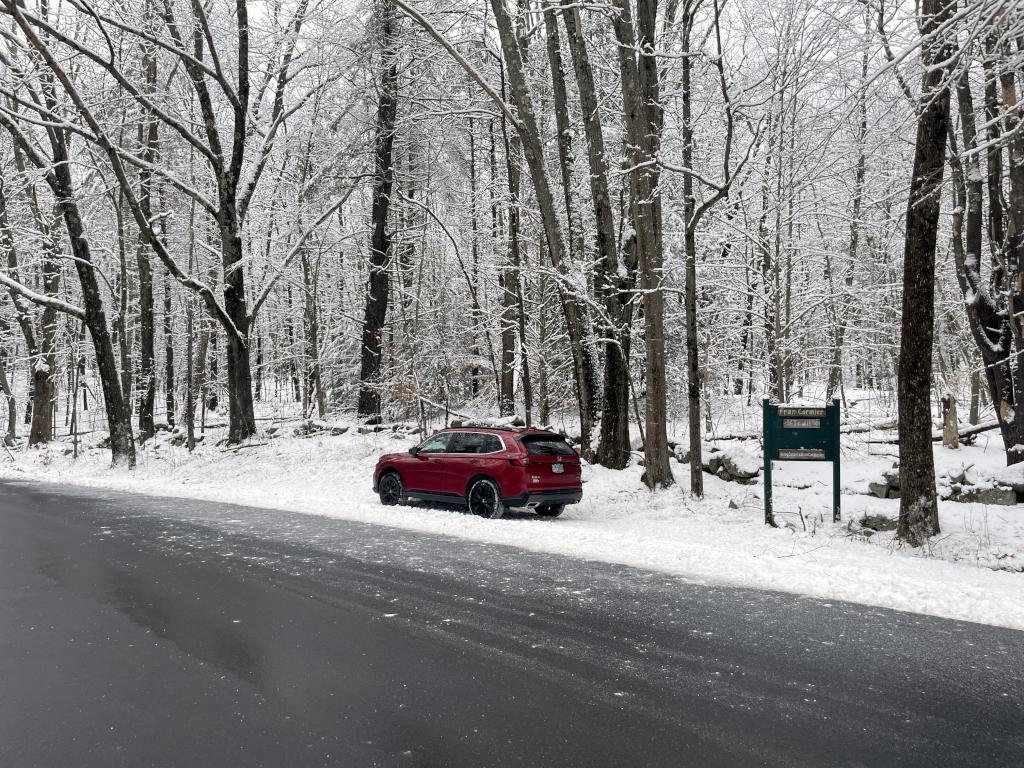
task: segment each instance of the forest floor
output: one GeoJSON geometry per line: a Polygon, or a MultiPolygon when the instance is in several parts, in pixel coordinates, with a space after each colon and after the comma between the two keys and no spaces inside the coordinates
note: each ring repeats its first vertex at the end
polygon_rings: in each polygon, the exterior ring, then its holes
{"type": "MultiPolygon", "coordinates": [[[[141,448],[135,472],[109,468],[109,451],[98,447],[98,432],[85,436],[80,457],[73,459],[69,442],[56,442],[44,449],[0,454],[0,477],[78,484],[158,495],[227,502],[327,516],[633,566],[683,576],[693,580],[763,588],[991,624],[1024,630],[1024,504],[1004,506],[946,501],[940,504],[942,533],[918,550],[899,545],[891,531],[868,532],[858,523],[866,514],[896,519],[899,501],[869,496],[867,486],[893,465],[895,446],[877,442],[878,432],[843,436],[842,523],[831,522],[831,472],[829,464],[804,462],[776,464],[774,492],[778,529],[763,525],[763,482],[742,485],[705,473],[705,499],[690,498],[688,466],[673,461],[677,487],[651,494],[643,485],[638,464],[618,472],[595,466],[584,467],[584,500],[553,521],[523,512],[493,522],[455,510],[428,506],[382,507],[371,488],[373,467],[380,453],[406,450],[417,438],[390,431],[360,435],[354,426],[339,436],[323,430],[304,437],[293,434],[298,420],[283,420],[274,436],[264,434],[236,450],[216,445],[223,429],[211,429],[192,455],[164,431],[141,448]]],[[[955,474],[966,468],[982,486],[1005,465],[998,431],[956,451],[935,447],[938,474],[955,474]]],[[[719,442],[760,461],[758,440],[719,442]]]]}

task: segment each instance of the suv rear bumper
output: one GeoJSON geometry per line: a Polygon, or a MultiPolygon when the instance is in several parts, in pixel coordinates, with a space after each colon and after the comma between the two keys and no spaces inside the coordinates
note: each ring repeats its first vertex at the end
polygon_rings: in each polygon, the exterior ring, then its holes
{"type": "Polygon", "coordinates": [[[518,496],[503,498],[503,504],[507,507],[522,507],[544,505],[561,505],[578,503],[582,499],[583,491],[579,489],[564,489],[540,490],[524,493],[518,496]]]}

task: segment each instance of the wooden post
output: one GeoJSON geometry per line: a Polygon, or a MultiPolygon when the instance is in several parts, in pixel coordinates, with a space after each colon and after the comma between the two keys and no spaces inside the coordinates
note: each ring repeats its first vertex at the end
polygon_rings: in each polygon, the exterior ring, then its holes
{"type": "Polygon", "coordinates": [[[950,393],[941,398],[942,408],[943,425],[942,436],[943,446],[952,449],[959,449],[959,436],[957,410],[955,397],[950,393]]]}

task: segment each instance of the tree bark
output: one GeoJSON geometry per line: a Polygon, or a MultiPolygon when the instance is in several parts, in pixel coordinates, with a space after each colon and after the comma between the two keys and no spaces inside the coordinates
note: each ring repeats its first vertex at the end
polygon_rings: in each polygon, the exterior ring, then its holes
{"type": "Polygon", "coordinates": [[[172,307],[172,292],[170,276],[165,274],[163,280],[163,321],[164,355],[165,409],[168,426],[174,429],[176,420],[175,413],[175,385],[175,366],[172,307]]]}
{"type": "MultiPolygon", "coordinates": [[[[4,437],[4,445],[9,446],[15,445],[17,434],[17,411],[16,400],[7,376],[8,352],[4,346],[0,346],[0,394],[3,394],[7,401],[7,422],[4,437]]],[[[9,331],[9,327],[5,318],[0,317],[0,334],[7,335],[9,331]]]]}
{"type": "MultiPolygon", "coordinates": [[[[986,172],[982,172],[978,151],[979,140],[969,74],[966,67],[958,79],[957,96],[964,155],[958,157],[955,133],[950,129],[951,161],[955,207],[951,218],[953,254],[970,329],[981,358],[988,392],[994,405],[1009,465],[1024,460],[1024,452],[1015,448],[1024,444],[1024,420],[1016,416],[1024,388],[1024,380],[1015,361],[1024,345],[1018,324],[1010,321],[1010,306],[1017,315],[1024,307],[1019,262],[1009,257],[1008,227],[1014,228],[1013,216],[1005,216],[1002,144],[1005,140],[1001,125],[1000,100],[1006,105],[1007,123],[1012,121],[1017,97],[1012,83],[1006,88],[1000,88],[1000,54],[994,34],[989,34],[983,63],[985,72],[986,172]],[[987,285],[982,282],[981,272],[986,178],[989,207],[987,223],[990,268],[987,285]]],[[[1018,172],[1016,186],[1011,172],[1008,199],[1024,198],[1024,185],[1018,172]]],[[[972,376],[972,417],[976,416],[978,399],[974,392],[975,372],[972,376]]],[[[1011,164],[1016,163],[1012,150],[1009,154],[1011,164]]],[[[1024,152],[1023,145],[1016,152],[1024,152]]]]}
{"type": "Polygon", "coordinates": [[[566,286],[568,252],[545,162],[542,143],[533,103],[528,89],[520,46],[503,0],[491,0],[491,8],[494,13],[508,74],[511,95],[518,115],[517,127],[542,221],[550,259],[559,276],[557,287],[568,335],[578,399],[582,441],[588,445],[592,432],[592,372],[589,367],[584,329],[577,301],[566,286]]]}
{"type": "MultiPolygon", "coordinates": [[[[851,211],[848,260],[843,281],[842,295],[834,299],[834,310],[833,353],[826,388],[825,401],[831,402],[836,392],[840,390],[843,378],[843,351],[846,325],[848,321],[850,298],[858,255],[861,226],[861,216],[867,167],[866,140],[868,125],[866,84],[869,72],[869,53],[866,45],[861,60],[861,86],[857,99],[858,116],[857,147],[854,192],[851,211]]],[[[867,22],[870,30],[870,17],[867,22]]]]}
{"type": "Polygon", "coordinates": [[[379,415],[381,408],[379,377],[381,369],[382,338],[389,300],[390,234],[387,229],[394,175],[393,166],[393,151],[398,100],[397,21],[392,3],[385,2],[380,5],[382,64],[375,141],[375,171],[371,213],[372,232],[370,246],[368,289],[362,333],[360,376],[360,387],[357,410],[361,416],[379,415]]]}
{"type": "MultiPolygon", "coordinates": [[[[699,361],[697,311],[696,232],[694,187],[692,173],[685,173],[683,177],[685,278],[684,293],[687,365],[688,430],[690,462],[690,489],[692,496],[703,497],[703,466],[702,461],[700,412],[703,377],[699,361]]],[[[683,52],[681,80],[682,90],[682,152],[683,166],[688,169],[693,167],[693,135],[691,90],[692,60],[689,54],[692,23],[691,9],[688,3],[684,11],[682,36],[683,52]]]]}
{"type": "MultiPolygon", "coordinates": [[[[138,279],[139,327],[138,420],[139,442],[143,443],[154,435],[154,413],[156,398],[156,380],[154,279],[150,257],[150,235],[146,229],[140,229],[136,255],[138,279]]],[[[158,129],[157,120],[150,110],[144,110],[138,130],[143,159],[149,165],[155,164],[158,148],[158,129]]],[[[139,175],[139,205],[147,220],[153,221],[153,183],[152,172],[147,168],[141,168],[139,175]]],[[[145,79],[144,92],[152,95],[156,89],[157,67],[155,51],[151,44],[143,46],[142,65],[145,79]]]]}
{"type": "MultiPolygon", "coordinates": [[[[500,336],[501,352],[500,356],[499,389],[499,415],[512,415],[515,410],[514,387],[515,383],[516,303],[517,288],[520,282],[521,249],[520,238],[521,154],[522,143],[518,132],[509,134],[506,117],[501,115],[501,124],[506,162],[506,172],[509,201],[507,213],[508,249],[505,264],[499,273],[499,286],[501,293],[500,336]]],[[[504,96],[504,81],[501,89],[504,96]]]]}
{"type": "Polygon", "coordinates": [[[85,313],[85,322],[93,342],[106,410],[113,464],[134,468],[136,457],[130,419],[131,414],[122,393],[113,347],[98,283],[91,258],[91,252],[77,204],[71,194],[71,180],[66,157],[62,157],[53,170],[58,182],[57,196],[58,206],[65,221],[80,282],[85,313]]]}
{"type": "Polygon", "coordinates": [[[628,0],[614,0],[613,26],[618,44],[618,53],[630,164],[629,180],[631,217],[636,235],[640,287],[643,297],[644,320],[646,405],[644,414],[645,482],[651,489],[673,485],[667,439],[667,382],[664,351],[664,296],[661,288],[663,256],[661,234],[662,229],[661,202],[657,165],[664,114],[659,99],[659,73],[654,53],[657,10],[657,0],[637,0],[636,34],[634,29],[628,0]]]}
{"type": "MultiPolygon", "coordinates": [[[[29,358],[29,372],[30,380],[28,406],[29,446],[48,443],[53,437],[53,407],[56,397],[56,362],[55,339],[57,327],[57,311],[51,307],[44,307],[39,311],[38,326],[34,326],[29,301],[9,288],[17,321],[24,337],[29,358]]],[[[34,223],[42,238],[42,286],[44,295],[54,297],[58,296],[61,275],[58,247],[46,222],[40,212],[34,186],[27,181],[23,157],[16,144],[15,157],[20,181],[25,187],[25,193],[34,223]]],[[[20,280],[18,254],[8,217],[8,203],[2,182],[0,182],[0,243],[6,252],[7,271],[13,279],[20,280]]]]}
{"type": "Polygon", "coordinates": [[[595,288],[599,298],[603,299],[608,322],[604,330],[604,369],[601,404],[601,426],[596,461],[607,468],[622,469],[628,464],[630,456],[629,419],[629,379],[628,360],[630,344],[629,312],[627,308],[635,282],[635,269],[631,270],[619,259],[608,178],[608,164],[594,75],[583,31],[579,7],[566,5],[561,8],[569,48],[573,63],[583,120],[584,135],[586,142],[592,207],[596,225],[595,236],[598,259],[596,263],[595,288]]]}
{"type": "Polygon", "coordinates": [[[934,456],[932,451],[931,384],[934,320],[935,255],[950,106],[949,86],[945,79],[952,46],[942,35],[930,37],[953,13],[956,7],[941,0],[922,0],[920,22],[922,37],[922,59],[924,66],[913,170],[906,216],[898,402],[901,494],[897,537],[918,547],[930,536],[940,532],[935,484],[934,456]]]}

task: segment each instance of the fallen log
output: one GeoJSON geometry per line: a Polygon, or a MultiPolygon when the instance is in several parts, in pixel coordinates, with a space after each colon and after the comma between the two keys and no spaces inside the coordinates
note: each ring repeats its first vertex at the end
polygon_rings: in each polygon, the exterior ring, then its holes
{"type": "MultiPolygon", "coordinates": [[[[977,436],[985,432],[990,431],[999,427],[998,421],[992,421],[970,427],[960,431],[960,443],[970,445],[976,440],[977,436]]],[[[865,441],[871,444],[898,444],[898,438],[894,437],[886,439],[876,439],[865,441]]],[[[932,442],[941,442],[943,437],[942,431],[932,433],[932,442]]]]}

